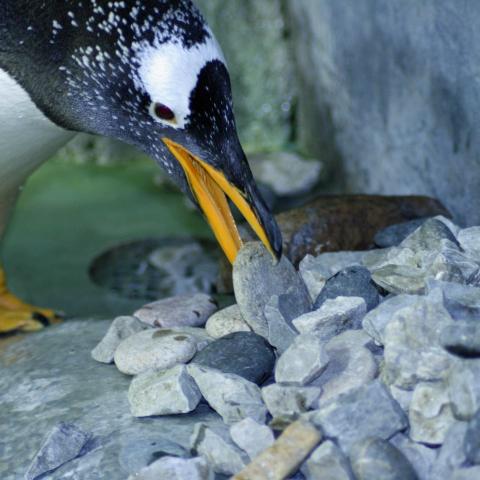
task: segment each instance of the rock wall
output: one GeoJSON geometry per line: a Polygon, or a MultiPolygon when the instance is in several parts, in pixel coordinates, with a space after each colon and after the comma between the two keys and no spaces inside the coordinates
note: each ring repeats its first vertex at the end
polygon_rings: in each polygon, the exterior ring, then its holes
{"type": "Polygon", "coordinates": [[[298,66],[300,84],[297,123],[298,139],[302,149],[327,161],[338,176],[344,178],[346,190],[392,194],[429,194],[441,199],[452,211],[460,223],[473,224],[480,223],[480,135],[476,134],[476,127],[480,122],[480,29],[480,3],[467,0],[285,0],[298,66]]]}

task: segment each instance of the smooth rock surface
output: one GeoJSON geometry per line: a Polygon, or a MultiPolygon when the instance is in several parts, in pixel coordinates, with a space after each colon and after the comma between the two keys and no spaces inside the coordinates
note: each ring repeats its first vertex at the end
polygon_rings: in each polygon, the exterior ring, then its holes
{"type": "Polygon", "coordinates": [[[470,421],[467,426],[466,430],[463,444],[465,455],[468,461],[476,465],[480,465],[480,410],[478,410],[474,416],[470,421]]]}
{"type": "Polygon", "coordinates": [[[480,384],[477,379],[480,378],[480,360],[456,360],[453,364],[448,373],[448,377],[449,395],[452,408],[455,418],[462,421],[468,421],[473,418],[476,413],[480,408],[480,384]]]}
{"type": "Polygon", "coordinates": [[[128,480],[157,480],[161,479],[176,480],[213,480],[213,474],[205,458],[199,457],[188,459],[167,456],[160,459],[136,473],[128,477],[128,480]]]}
{"type": "Polygon", "coordinates": [[[275,265],[270,253],[259,242],[249,242],[240,251],[235,262],[233,270],[233,280],[236,299],[245,320],[254,331],[263,337],[268,338],[268,324],[264,314],[265,307],[273,295],[281,295],[289,291],[307,304],[311,303],[308,291],[300,276],[285,256],[275,265]]]}
{"type": "Polygon", "coordinates": [[[74,424],[68,424],[62,422],[54,427],[45,440],[25,475],[25,480],[34,480],[46,474],[55,470],[64,464],[72,460],[81,455],[82,450],[91,437],[90,433],[84,431],[74,424]]]}
{"type": "Polygon", "coordinates": [[[237,375],[224,373],[218,370],[193,364],[189,364],[187,368],[189,373],[193,378],[204,398],[215,411],[221,415],[225,423],[229,425],[240,421],[248,417],[260,423],[265,423],[267,410],[262,401],[260,388],[257,385],[237,375]]]}
{"type": "Polygon", "coordinates": [[[148,371],[134,378],[129,386],[128,396],[132,414],[137,417],[142,417],[158,415],[166,415],[186,413],[193,411],[198,405],[201,399],[201,394],[192,378],[189,376],[184,365],[178,365],[167,370],[161,371],[148,371]]]}
{"type": "Polygon", "coordinates": [[[248,454],[250,459],[254,459],[256,457],[263,451],[274,443],[275,439],[273,432],[269,427],[260,424],[249,418],[248,418],[234,424],[230,428],[230,435],[235,444],[248,454]]]}
{"type": "Polygon", "coordinates": [[[324,371],[328,364],[329,360],[324,348],[324,343],[322,339],[314,334],[309,333],[297,336],[295,340],[292,344],[277,361],[275,369],[275,378],[276,382],[292,385],[302,386],[306,385],[316,378],[324,371]]]}
{"type": "Polygon", "coordinates": [[[149,328],[134,317],[123,316],[117,318],[113,321],[104,337],[100,342],[91,352],[92,359],[102,363],[113,363],[115,350],[122,341],[128,337],[147,328],[149,328]]]}
{"type": "Polygon", "coordinates": [[[209,295],[203,294],[197,294],[193,295],[186,295],[173,297],[164,299],[145,305],[134,313],[134,316],[144,323],[151,326],[163,328],[182,327],[200,327],[204,326],[207,320],[218,308],[217,303],[209,295]]]}
{"type": "Polygon", "coordinates": [[[259,385],[271,375],[275,364],[275,355],[273,350],[264,338],[252,332],[235,332],[214,341],[206,347],[202,351],[197,353],[192,360],[194,364],[219,370],[225,373],[238,375],[249,381],[259,385]]]}
{"type": "Polygon", "coordinates": [[[354,480],[349,461],[340,449],[332,442],[328,440],[320,445],[311,455],[302,467],[302,471],[306,478],[310,480],[354,480]]]}
{"type": "Polygon", "coordinates": [[[252,331],[248,325],[244,320],[237,304],[236,304],[219,311],[210,316],[205,327],[207,333],[213,338],[220,338],[229,334],[242,331],[252,331]]]}
{"type": "Polygon", "coordinates": [[[416,443],[410,440],[406,435],[399,433],[390,439],[390,443],[403,453],[406,458],[407,458],[417,474],[418,478],[421,480],[428,480],[430,477],[430,473],[436,459],[438,451],[436,448],[430,448],[424,445],[416,443]]]}
{"type": "Polygon", "coordinates": [[[115,364],[121,372],[130,375],[136,375],[152,369],[161,370],[165,370],[177,364],[183,364],[189,361],[195,354],[197,350],[195,340],[192,336],[185,334],[181,334],[169,329],[148,329],[133,335],[122,341],[116,350],[114,357],[115,364]]]}
{"type": "Polygon", "coordinates": [[[350,453],[350,457],[352,468],[358,480],[369,480],[373,479],[384,480],[417,480],[418,478],[412,466],[402,452],[388,442],[380,438],[371,437],[360,441],[353,446],[350,453]]]}
{"type": "Polygon", "coordinates": [[[464,322],[458,321],[453,325],[445,326],[440,335],[440,343],[448,352],[461,357],[470,358],[476,358],[480,357],[480,322],[476,324],[469,322],[464,322]]]}
{"type": "Polygon", "coordinates": [[[388,439],[396,433],[405,429],[408,424],[406,416],[398,404],[391,396],[383,384],[376,380],[366,385],[335,398],[319,409],[307,415],[314,424],[321,428],[326,437],[336,440],[344,452],[348,453],[353,444],[362,439],[373,436],[384,439],[388,439]]]}

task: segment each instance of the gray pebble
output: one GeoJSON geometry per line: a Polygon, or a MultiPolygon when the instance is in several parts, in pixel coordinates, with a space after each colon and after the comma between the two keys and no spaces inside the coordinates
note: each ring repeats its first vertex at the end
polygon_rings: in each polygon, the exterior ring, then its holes
{"type": "Polygon", "coordinates": [[[230,306],[215,313],[208,319],[205,328],[207,333],[213,338],[220,338],[229,334],[242,331],[252,331],[243,318],[239,308],[237,304],[230,306]]]}
{"type": "Polygon", "coordinates": [[[442,331],[440,337],[440,342],[447,351],[455,355],[466,358],[476,358],[480,357],[480,323],[462,322],[455,322],[454,324],[446,326],[442,331]]]}
{"type": "Polygon", "coordinates": [[[455,418],[462,421],[468,421],[473,418],[476,413],[480,408],[480,383],[478,380],[480,377],[480,360],[459,360],[454,362],[448,373],[448,379],[449,395],[452,408],[455,418]]]}
{"type": "Polygon", "coordinates": [[[250,459],[254,459],[256,457],[263,451],[274,443],[275,439],[273,432],[270,428],[265,425],[260,424],[249,418],[246,419],[234,424],[230,428],[230,435],[235,444],[247,453],[250,459]]]}
{"type": "Polygon", "coordinates": [[[320,445],[311,455],[302,467],[302,471],[308,480],[354,480],[349,461],[340,449],[332,442],[328,440],[320,445]]]}
{"type": "Polygon", "coordinates": [[[175,480],[213,480],[213,474],[205,458],[199,457],[189,459],[167,456],[165,456],[136,473],[129,476],[127,480],[158,480],[162,479],[175,480]]]}
{"type": "Polygon", "coordinates": [[[416,230],[428,219],[426,218],[421,218],[389,226],[381,230],[375,235],[374,240],[375,244],[380,248],[386,248],[398,245],[416,230]]]}
{"type": "Polygon", "coordinates": [[[474,416],[469,422],[466,430],[463,444],[464,448],[465,455],[468,461],[475,465],[480,465],[480,410],[478,410],[474,416]]]}

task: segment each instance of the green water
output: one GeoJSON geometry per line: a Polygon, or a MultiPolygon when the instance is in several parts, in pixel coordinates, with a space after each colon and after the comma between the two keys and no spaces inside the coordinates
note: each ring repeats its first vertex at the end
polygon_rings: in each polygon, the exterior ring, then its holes
{"type": "Polygon", "coordinates": [[[154,236],[194,236],[211,239],[209,230],[201,215],[187,207],[183,195],[169,187],[157,187],[153,180],[159,169],[152,161],[105,167],[92,165],[77,165],[54,162],[47,163],[30,177],[18,204],[4,243],[3,258],[11,289],[22,298],[33,303],[63,311],[70,316],[85,316],[108,317],[119,314],[127,314],[144,302],[124,299],[93,284],[88,275],[88,267],[92,259],[101,252],[122,242],[154,236]]]}

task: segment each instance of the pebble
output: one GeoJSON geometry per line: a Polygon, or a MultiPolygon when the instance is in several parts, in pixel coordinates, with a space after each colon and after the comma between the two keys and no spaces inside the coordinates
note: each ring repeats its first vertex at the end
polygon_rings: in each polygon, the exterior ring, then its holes
{"type": "Polygon", "coordinates": [[[372,277],[370,271],[366,268],[362,266],[353,266],[345,269],[339,272],[328,280],[315,301],[314,308],[317,309],[321,307],[327,299],[334,299],[339,296],[350,297],[362,297],[365,301],[368,312],[378,305],[380,301],[380,295],[375,285],[372,281],[372,277]]]}
{"type": "Polygon", "coordinates": [[[90,352],[93,359],[99,362],[108,364],[113,363],[115,351],[122,341],[132,335],[148,328],[147,326],[134,317],[122,316],[117,318],[113,321],[104,337],[98,345],[90,352]]]}
{"type": "Polygon", "coordinates": [[[145,305],[134,313],[134,316],[144,323],[151,326],[163,328],[182,327],[200,327],[204,326],[208,318],[217,310],[218,306],[214,299],[205,294],[196,294],[194,295],[185,295],[167,298],[145,305]]]}
{"type": "Polygon", "coordinates": [[[255,384],[237,375],[224,373],[218,370],[193,364],[189,364],[187,368],[189,373],[195,381],[203,396],[208,403],[223,419],[226,424],[230,425],[249,417],[260,423],[265,423],[267,410],[262,400],[260,388],[255,384]]]}
{"type": "Polygon", "coordinates": [[[350,454],[351,465],[357,480],[417,480],[418,478],[412,466],[403,453],[384,439],[371,437],[361,440],[352,447],[350,454]]]}
{"type": "Polygon", "coordinates": [[[41,477],[45,474],[55,470],[64,464],[80,456],[84,447],[91,438],[91,434],[83,430],[74,424],[61,422],[53,428],[45,440],[32,462],[25,476],[25,480],[35,480],[41,477]]]}
{"type": "Polygon", "coordinates": [[[127,480],[158,480],[162,479],[175,480],[213,480],[213,474],[205,458],[199,457],[189,459],[169,456],[165,456],[136,473],[129,476],[127,480]]]}
{"type": "Polygon", "coordinates": [[[136,375],[152,369],[159,370],[165,370],[175,365],[188,362],[195,354],[197,350],[195,339],[188,334],[180,333],[167,329],[149,329],[137,333],[122,341],[116,350],[114,356],[114,360],[117,367],[121,372],[130,375],[136,375]]]}
{"type": "Polygon", "coordinates": [[[250,459],[254,459],[263,451],[269,447],[274,443],[275,439],[273,432],[268,426],[259,424],[250,418],[247,418],[230,426],[230,435],[235,444],[247,453],[250,459]]]}
{"type": "Polygon", "coordinates": [[[446,434],[455,421],[452,411],[446,386],[441,383],[419,383],[415,388],[409,410],[410,433],[410,437],[413,441],[430,445],[440,445],[444,442],[446,434]]]}
{"type": "Polygon", "coordinates": [[[349,461],[340,449],[331,441],[328,440],[324,442],[315,450],[304,464],[301,469],[306,478],[310,480],[354,480],[349,461]]]}
{"type": "Polygon", "coordinates": [[[360,297],[351,297],[339,296],[334,299],[327,299],[317,310],[303,315],[293,320],[293,324],[298,331],[302,333],[307,333],[314,332],[325,341],[335,336],[348,329],[355,328],[361,328],[361,322],[366,313],[366,304],[364,299],[360,297]]]}
{"type": "Polygon", "coordinates": [[[440,250],[442,245],[442,240],[447,240],[460,247],[460,245],[452,231],[440,217],[428,219],[417,229],[411,234],[401,243],[401,247],[405,248],[409,248],[417,252],[423,252],[427,255],[431,254],[431,252],[440,250]]]}
{"type": "Polygon", "coordinates": [[[213,314],[208,320],[205,327],[207,333],[213,338],[217,339],[232,333],[244,331],[252,331],[248,325],[243,319],[239,306],[235,304],[219,311],[213,314]]]}
{"type": "Polygon", "coordinates": [[[381,230],[375,235],[374,240],[375,244],[380,248],[386,248],[399,245],[404,240],[426,222],[427,218],[420,218],[405,222],[389,226],[381,230]]]}
{"type": "Polygon", "coordinates": [[[305,459],[321,440],[323,435],[311,424],[302,420],[298,420],[286,428],[282,434],[273,445],[265,450],[258,456],[242,471],[234,476],[232,480],[258,480],[285,479],[294,474],[305,459]]]}
{"type": "Polygon", "coordinates": [[[370,339],[366,333],[360,330],[348,330],[329,341],[326,346],[326,352],[329,358],[329,363],[326,370],[322,374],[314,383],[322,388],[323,392],[319,402],[321,406],[330,400],[343,394],[369,383],[377,377],[378,373],[378,365],[372,353],[364,346],[368,344],[370,339]]]}
{"type": "Polygon", "coordinates": [[[143,417],[157,415],[168,415],[192,412],[197,406],[202,398],[201,394],[192,378],[188,374],[184,365],[178,365],[166,371],[148,371],[134,378],[131,383],[128,393],[128,397],[132,414],[136,417],[143,417]]]}
{"type": "Polygon", "coordinates": [[[264,314],[265,307],[273,295],[281,295],[289,292],[305,304],[306,310],[310,309],[311,301],[305,284],[293,266],[285,256],[276,264],[271,255],[259,242],[249,242],[242,248],[237,256],[233,269],[233,280],[236,299],[244,319],[255,332],[268,339],[268,324],[264,314]]]}
{"type": "Polygon", "coordinates": [[[476,465],[480,465],[480,409],[475,414],[473,418],[469,422],[465,434],[463,445],[464,450],[467,460],[472,464],[476,465]]]}
{"type": "Polygon", "coordinates": [[[425,293],[425,271],[419,268],[402,265],[392,265],[387,265],[373,272],[372,277],[373,281],[380,287],[390,293],[398,295],[402,294],[421,295],[425,293]]]}
{"type": "Polygon", "coordinates": [[[242,470],[246,465],[248,461],[247,455],[231,441],[228,435],[223,435],[219,432],[213,430],[204,424],[198,423],[194,426],[194,431],[191,437],[191,441],[192,451],[196,454],[205,458],[215,473],[227,475],[233,475],[242,470]]]}
{"type": "Polygon", "coordinates": [[[325,252],[315,257],[311,255],[307,255],[300,263],[299,267],[299,271],[307,287],[312,299],[316,299],[325,285],[327,280],[346,268],[362,264],[362,259],[366,252],[362,251],[341,251],[337,252],[325,252]]]}
{"type": "Polygon", "coordinates": [[[429,293],[437,290],[441,290],[444,305],[454,320],[460,321],[477,322],[480,317],[480,288],[472,286],[458,284],[450,282],[445,282],[434,280],[430,280],[427,285],[429,293]]]}
{"type": "Polygon", "coordinates": [[[261,389],[262,397],[265,404],[272,417],[292,420],[297,418],[299,414],[306,412],[314,405],[322,393],[322,389],[318,387],[305,387],[289,386],[276,384],[272,384],[261,389]]]}
{"type": "Polygon", "coordinates": [[[464,322],[459,321],[454,324],[444,327],[440,336],[440,344],[449,352],[460,357],[469,358],[480,358],[480,323],[464,322]]]}
{"type": "Polygon", "coordinates": [[[375,380],[369,384],[358,388],[333,399],[316,411],[306,415],[329,439],[336,440],[344,452],[348,452],[354,443],[364,438],[372,436],[387,439],[408,426],[408,421],[403,411],[381,382],[375,380]]]}
{"type": "Polygon", "coordinates": [[[277,362],[275,369],[275,378],[276,382],[290,385],[302,386],[306,385],[319,376],[327,367],[329,360],[328,356],[325,351],[323,340],[314,334],[307,333],[297,336],[292,344],[280,357],[277,362]]]}
{"type": "Polygon", "coordinates": [[[235,374],[259,385],[265,381],[272,373],[275,363],[275,355],[271,347],[264,338],[252,332],[236,332],[223,337],[212,342],[204,349],[196,354],[192,361],[195,364],[216,369],[229,374],[235,374]]]}
{"type": "Polygon", "coordinates": [[[480,383],[478,380],[480,377],[480,360],[456,360],[453,364],[449,372],[448,377],[449,395],[454,415],[458,420],[467,421],[473,418],[476,413],[480,408],[480,383]]]}

